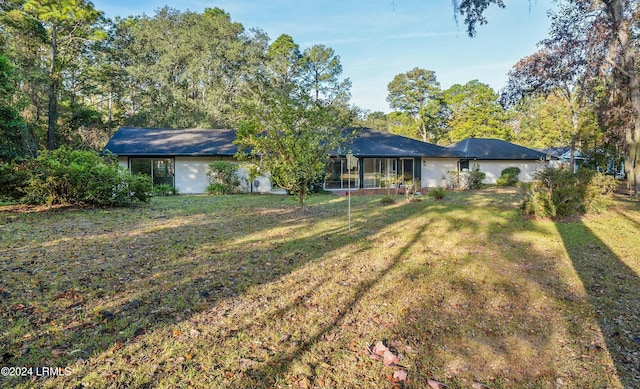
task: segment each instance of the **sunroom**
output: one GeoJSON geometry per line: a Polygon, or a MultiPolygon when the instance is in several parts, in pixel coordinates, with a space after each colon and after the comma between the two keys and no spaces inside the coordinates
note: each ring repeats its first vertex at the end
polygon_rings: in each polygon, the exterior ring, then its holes
{"type": "Polygon", "coordinates": [[[449,160],[457,162],[459,154],[443,147],[390,133],[365,128],[356,130],[356,137],[350,146],[346,148],[346,155],[339,155],[331,158],[327,166],[324,189],[329,190],[360,189],[378,189],[398,187],[425,187],[428,183],[423,181],[423,171],[422,166],[426,157],[435,160],[449,160]]]}

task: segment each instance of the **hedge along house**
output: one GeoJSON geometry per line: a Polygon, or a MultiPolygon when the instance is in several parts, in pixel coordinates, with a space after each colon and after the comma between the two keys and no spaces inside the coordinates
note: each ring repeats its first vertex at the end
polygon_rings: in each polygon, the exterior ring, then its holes
{"type": "MultiPolygon", "coordinates": [[[[134,174],[143,173],[151,176],[154,185],[167,184],[175,187],[180,193],[189,194],[205,193],[208,185],[207,170],[209,163],[218,160],[227,160],[236,162],[235,155],[238,149],[234,142],[237,131],[230,129],[168,129],[146,128],[131,128],[125,127],[118,130],[104,148],[103,152],[110,152],[117,155],[119,164],[128,169],[134,174]]],[[[263,192],[271,192],[271,184],[268,174],[256,178],[251,184],[245,179],[244,191],[263,192]]],[[[240,171],[242,176],[247,177],[247,169],[241,166],[240,171]]]]}
{"type": "Polygon", "coordinates": [[[466,154],[443,147],[390,133],[366,128],[356,130],[356,137],[344,150],[331,157],[327,166],[326,177],[324,186],[325,190],[364,189],[375,189],[398,185],[402,186],[410,184],[415,185],[419,179],[421,187],[432,187],[445,186],[446,172],[458,169],[458,163],[466,154]],[[348,155],[353,156],[350,161],[348,155]]]}
{"type": "Polygon", "coordinates": [[[521,171],[519,177],[520,181],[525,182],[533,181],[535,173],[544,166],[548,166],[548,161],[551,157],[545,153],[514,144],[503,140],[482,138],[468,138],[446,147],[449,149],[458,152],[467,157],[459,160],[458,170],[472,169],[474,162],[478,164],[481,172],[486,173],[485,184],[496,184],[498,178],[500,177],[502,170],[508,167],[518,167],[521,171]]]}

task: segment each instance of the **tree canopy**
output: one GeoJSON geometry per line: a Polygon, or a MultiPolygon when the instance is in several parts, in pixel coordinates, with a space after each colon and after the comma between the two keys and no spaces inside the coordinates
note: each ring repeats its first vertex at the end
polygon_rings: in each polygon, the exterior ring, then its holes
{"type": "Polygon", "coordinates": [[[499,96],[489,85],[473,80],[463,85],[455,84],[444,92],[443,97],[449,108],[450,112],[448,123],[450,130],[450,140],[454,142],[470,137],[483,137],[512,140],[512,129],[507,125],[508,115],[498,101],[499,96]]]}

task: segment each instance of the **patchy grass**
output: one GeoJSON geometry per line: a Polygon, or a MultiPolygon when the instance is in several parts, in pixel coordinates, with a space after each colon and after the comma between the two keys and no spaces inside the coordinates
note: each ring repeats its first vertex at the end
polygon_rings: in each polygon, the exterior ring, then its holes
{"type": "Polygon", "coordinates": [[[347,230],[346,197],[313,196],[307,212],[299,211],[292,198],[275,196],[155,197],[150,204],[127,209],[66,209],[40,210],[21,207],[0,207],[0,366],[66,367],[68,375],[56,377],[0,377],[0,387],[58,387],[335,388],[395,387],[390,380],[394,370],[371,358],[366,347],[382,339],[398,355],[409,379],[396,387],[424,388],[430,378],[445,382],[451,388],[468,388],[474,380],[496,388],[529,388],[640,387],[640,206],[625,198],[605,215],[562,223],[529,220],[518,213],[518,194],[513,190],[496,188],[466,193],[448,192],[444,199],[381,205],[381,196],[352,196],[352,230],[347,230]]]}

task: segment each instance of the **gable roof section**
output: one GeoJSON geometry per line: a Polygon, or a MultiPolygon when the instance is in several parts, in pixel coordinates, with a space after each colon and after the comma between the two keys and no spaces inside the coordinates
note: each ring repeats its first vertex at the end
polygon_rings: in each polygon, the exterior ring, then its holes
{"type": "Polygon", "coordinates": [[[460,152],[471,158],[482,160],[546,160],[547,154],[521,146],[502,140],[497,139],[479,138],[468,138],[448,146],[447,148],[460,152]]]}
{"type": "Polygon", "coordinates": [[[234,156],[238,148],[233,142],[236,137],[236,131],[231,129],[170,129],[148,128],[137,128],[123,127],[118,130],[104,147],[104,151],[109,151],[117,155],[128,156],[234,156]]]}
{"type": "MultiPolygon", "coordinates": [[[[571,147],[550,147],[548,148],[536,148],[535,150],[545,153],[550,156],[554,159],[569,159],[570,157],[571,147]]],[[[574,151],[574,159],[585,159],[580,150],[576,149],[574,151]]]]}
{"type": "Polygon", "coordinates": [[[537,148],[534,150],[541,152],[542,152],[552,157],[558,158],[563,155],[570,151],[570,147],[550,147],[546,148],[537,148]]]}
{"type": "Polygon", "coordinates": [[[455,150],[453,150],[433,144],[402,136],[369,128],[356,129],[356,137],[351,144],[346,146],[347,151],[351,151],[356,157],[386,157],[390,158],[401,157],[413,157],[458,158],[464,155],[455,150]]]}

